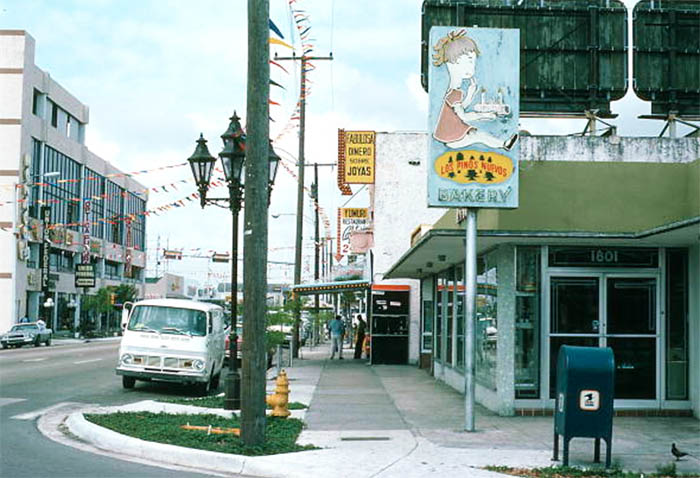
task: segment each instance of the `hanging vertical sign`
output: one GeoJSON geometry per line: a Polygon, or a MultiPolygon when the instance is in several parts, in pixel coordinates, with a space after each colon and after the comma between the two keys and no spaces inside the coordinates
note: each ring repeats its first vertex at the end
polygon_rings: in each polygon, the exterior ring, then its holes
{"type": "Polygon", "coordinates": [[[42,224],[41,259],[41,289],[44,294],[48,293],[49,289],[50,261],[50,247],[49,228],[51,216],[51,208],[48,206],[42,206],[41,210],[42,224]]]}
{"type": "Polygon", "coordinates": [[[351,253],[351,236],[353,232],[365,231],[370,228],[369,208],[338,208],[338,228],[337,241],[338,251],[335,258],[338,260],[343,256],[351,253]]]}
{"type": "Polygon", "coordinates": [[[90,221],[91,214],[91,200],[86,200],[83,204],[83,216],[82,239],[82,244],[83,248],[82,255],[82,264],[90,264],[90,246],[91,220],[90,221]]]}
{"type": "Polygon", "coordinates": [[[130,218],[126,218],[126,234],[125,257],[125,275],[128,277],[132,277],[132,251],[131,247],[132,243],[132,222],[130,218]]]}
{"type": "Polygon", "coordinates": [[[429,125],[428,207],[514,208],[518,206],[519,112],[519,31],[514,29],[468,28],[456,27],[433,27],[430,32],[430,42],[432,57],[429,75],[429,125]]]}
{"type": "Polygon", "coordinates": [[[375,131],[344,131],[344,157],[345,161],[344,170],[344,182],[347,184],[374,184],[375,160],[375,131]]]}

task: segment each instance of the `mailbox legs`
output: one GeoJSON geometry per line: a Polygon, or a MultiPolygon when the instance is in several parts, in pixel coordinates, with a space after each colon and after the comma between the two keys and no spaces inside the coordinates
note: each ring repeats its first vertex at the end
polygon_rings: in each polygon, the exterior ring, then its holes
{"type": "MultiPolygon", "coordinates": [[[[567,437],[566,435],[562,435],[563,446],[562,453],[563,457],[562,460],[562,466],[569,466],[569,441],[574,437],[567,437]]],[[[606,459],[605,466],[607,470],[611,467],[611,452],[612,438],[610,437],[603,438],[606,444],[606,459]]],[[[555,432],[553,436],[553,454],[552,461],[559,461],[559,435],[555,432]]],[[[600,463],[600,448],[601,438],[599,437],[594,439],[594,463],[600,463]]]]}

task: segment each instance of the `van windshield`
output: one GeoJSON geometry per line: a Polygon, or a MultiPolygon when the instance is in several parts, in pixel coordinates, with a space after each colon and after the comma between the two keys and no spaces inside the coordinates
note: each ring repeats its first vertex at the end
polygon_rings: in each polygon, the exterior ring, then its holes
{"type": "Polygon", "coordinates": [[[154,332],[168,334],[176,334],[196,336],[205,336],[207,329],[206,313],[202,311],[180,308],[157,306],[136,306],[131,315],[128,326],[129,331],[154,332]]]}

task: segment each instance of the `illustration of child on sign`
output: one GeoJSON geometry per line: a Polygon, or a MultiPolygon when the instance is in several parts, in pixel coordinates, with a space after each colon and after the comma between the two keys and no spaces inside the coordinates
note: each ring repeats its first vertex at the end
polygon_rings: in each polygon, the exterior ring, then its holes
{"type": "Polygon", "coordinates": [[[475,77],[476,61],[480,51],[475,41],[466,35],[466,29],[452,31],[437,41],[434,47],[433,63],[435,67],[446,66],[449,76],[449,82],[433,135],[435,139],[452,148],[460,148],[479,143],[491,148],[497,148],[509,151],[518,139],[517,133],[506,139],[499,138],[473,125],[474,121],[491,121],[510,114],[510,108],[502,102],[487,104],[483,101],[484,92],[482,90],[482,102],[472,107],[478,88],[475,77]],[[466,95],[462,89],[463,82],[468,82],[466,95]]]}

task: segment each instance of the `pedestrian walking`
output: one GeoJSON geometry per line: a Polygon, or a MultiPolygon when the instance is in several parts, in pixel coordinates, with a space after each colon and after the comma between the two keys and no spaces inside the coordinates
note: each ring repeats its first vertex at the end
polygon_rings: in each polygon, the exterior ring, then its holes
{"type": "Polygon", "coordinates": [[[364,340],[366,332],[366,328],[367,324],[359,313],[356,318],[358,322],[356,332],[356,338],[354,354],[354,359],[361,359],[363,348],[364,340]]]}
{"type": "Polygon", "coordinates": [[[336,315],[334,319],[330,322],[329,327],[331,338],[331,355],[330,359],[334,359],[336,350],[338,350],[339,358],[341,360],[343,359],[342,354],[342,349],[343,345],[342,341],[345,330],[345,326],[342,320],[340,315],[336,315]]]}

